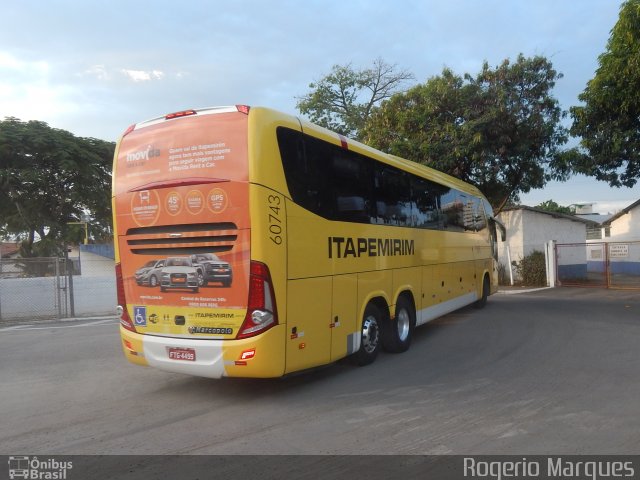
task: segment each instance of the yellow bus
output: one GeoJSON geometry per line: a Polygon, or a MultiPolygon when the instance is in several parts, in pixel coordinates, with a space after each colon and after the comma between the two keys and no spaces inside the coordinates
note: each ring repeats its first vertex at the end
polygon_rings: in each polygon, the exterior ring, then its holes
{"type": "Polygon", "coordinates": [[[260,107],[235,106],[178,112],[130,126],[118,143],[114,159],[113,192],[117,287],[122,347],[128,361],[173,372],[209,377],[275,377],[327,364],[350,355],[359,366],[373,362],[381,348],[394,353],[409,349],[415,327],[466,305],[483,306],[497,286],[497,223],[488,202],[476,188],[441,172],[383,153],[295,117],[260,107]]]}

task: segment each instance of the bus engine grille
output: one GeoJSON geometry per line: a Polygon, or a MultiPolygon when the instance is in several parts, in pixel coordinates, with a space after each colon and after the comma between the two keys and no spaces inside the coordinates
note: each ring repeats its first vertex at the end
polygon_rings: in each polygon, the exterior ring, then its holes
{"type": "Polygon", "coordinates": [[[126,241],[131,253],[139,255],[162,256],[187,255],[202,253],[215,253],[228,251],[232,249],[237,238],[237,227],[234,223],[224,222],[220,223],[179,224],[169,225],[160,225],[127,229],[126,241]]]}

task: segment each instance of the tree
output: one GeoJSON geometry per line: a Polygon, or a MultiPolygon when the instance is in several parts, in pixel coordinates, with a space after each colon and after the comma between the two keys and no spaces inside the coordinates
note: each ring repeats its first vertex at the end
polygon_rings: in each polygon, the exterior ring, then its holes
{"type": "Polygon", "coordinates": [[[549,212],[555,213],[559,213],[571,215],[575,214],[575,209],[568,206],[562,206],[552,200],[548,200],[543,202],[536,206],[536,208],[549,212]]]}
{"type": "Polygon", "coordinates": [[[84,215],[91,215],[90,232],[93,237],[109,235],[111,231],[110,196],[110,180],[111,166],[115,145],[98,139],[76,137],[69,132],[49,127],[46,123],[37,121],[22,122],[14,117],[0,121],[0,230],[6,235],[18,236],[24,239],[21,251],[23,256],[45,256],[58,254],[65,241],[78,241],[84,237],[84,231],[76,225],[69,225],[68,222],[79,222],[84,215]]]}
{"type": "Polygon", "coordinates": [[[312,122],[352,138],[358,138],[361,130],[369,117],[373,108],[399,90],[403,83],[414,78],[412,74],[405,70],[398,71],[397,65],[390,65],[379,58],[373,62],[372,68],[357,70],[349,63],[345,66],[335,65],[330,73],[319,80],[310,84],[311,92],[297,99],[297,108],[303,115],[307,115],[312,122]]]}
{"type": "Polygon", "coordinates": [[[594,75],[578,98],[584,105],[570,108],[573,124],[571,128],[572,135],[581,137],[582,155],[578,155],[573,158],[572,165],[576,172],[585,174],[607,182],[612,186],[618,187],[623,186],[632,187],[640,176],[640,0],[627,0],[621,7],[618,21],[612,30],[605,52],[598,57],[599,66],[594,75]]]}
{"type": "Polygon", "coordinates": [[[564,163],[559,161],[559,147],[567,142],[567,130],[559,124],[565,114],[551,93],[556,81],[562,77],[546,58],[538,56],[529,59],[520,54],[513,64],[507,59],[494,69],[485,62],[480,73],[473,77],[468,74],[460,76],[445,68],[441,74],[385,101],[372,115],[365,128],[363,138],[366,143],[393,154],[433,167],[469,182],[480,188],[498,212],[509,202],[518,202],[520,193],[543,187],[549,179],[564,180],[568,173],[564,163]]]}

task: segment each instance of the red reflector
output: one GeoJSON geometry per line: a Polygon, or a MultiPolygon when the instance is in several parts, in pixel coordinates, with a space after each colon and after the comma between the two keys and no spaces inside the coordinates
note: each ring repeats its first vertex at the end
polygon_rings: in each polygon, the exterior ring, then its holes
{"type": "Polygon", "coordinates": [[[255,355],[255,349],[251,349],[249,350],[243,351],[240,358],[242,359],[240,360],[245,360],[252,359],[255,355]]]}
{"type": "Polygon", "coordinates": [[[236,105],[238,112],[248,115],[250,110],[250,106],[246,105],[236,105]]]}
{"type": "Polygon", "coordinates": [[[136,125],[134,124],[132,124],[126,129],[122,136],[123,137],[124,137],[130,133],[134,130],[136,125]]]}
{"type": "Polygon", "coordinates": [[[166,118],[167,120],[181,117],[193,115],[197,114],[196,110],[191,109],[190,110],[186,110],[172,113],[165,116],[165,120],[166,118]]]}

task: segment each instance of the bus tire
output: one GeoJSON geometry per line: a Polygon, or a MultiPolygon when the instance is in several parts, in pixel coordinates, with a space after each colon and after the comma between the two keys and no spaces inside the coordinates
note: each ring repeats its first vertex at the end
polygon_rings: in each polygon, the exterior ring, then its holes
{"type": "Polygon", "coordinates": [[[366,308],[363,317],[361,325],[361,335],[360,348],[353,356],[353,360],[357,366],[364,366],[374,362],[379,352],[381,344],[381,336],[382,314],[379,308],[374,303],[369,303],[366,308]]]}
{"type": "Polygon", "coordinates": [[[383,346],[386,351],[394,353],[399,353],[407,351],[410,346],[416,322],[416,312],[412,301],[405,295],[401,295],[398,299],[396,306],[394,319],[386,322],[383,337],[383,346]]]}
{"type": "Polygon", "coordinates": [[[488,275],[484,275],[483,282],[482,294],[481,298],[476,301],[473,305],[475,309],[481,309],[486,306],[487,300],[489,293],[490,288],[490,284],[488,275]]]}

